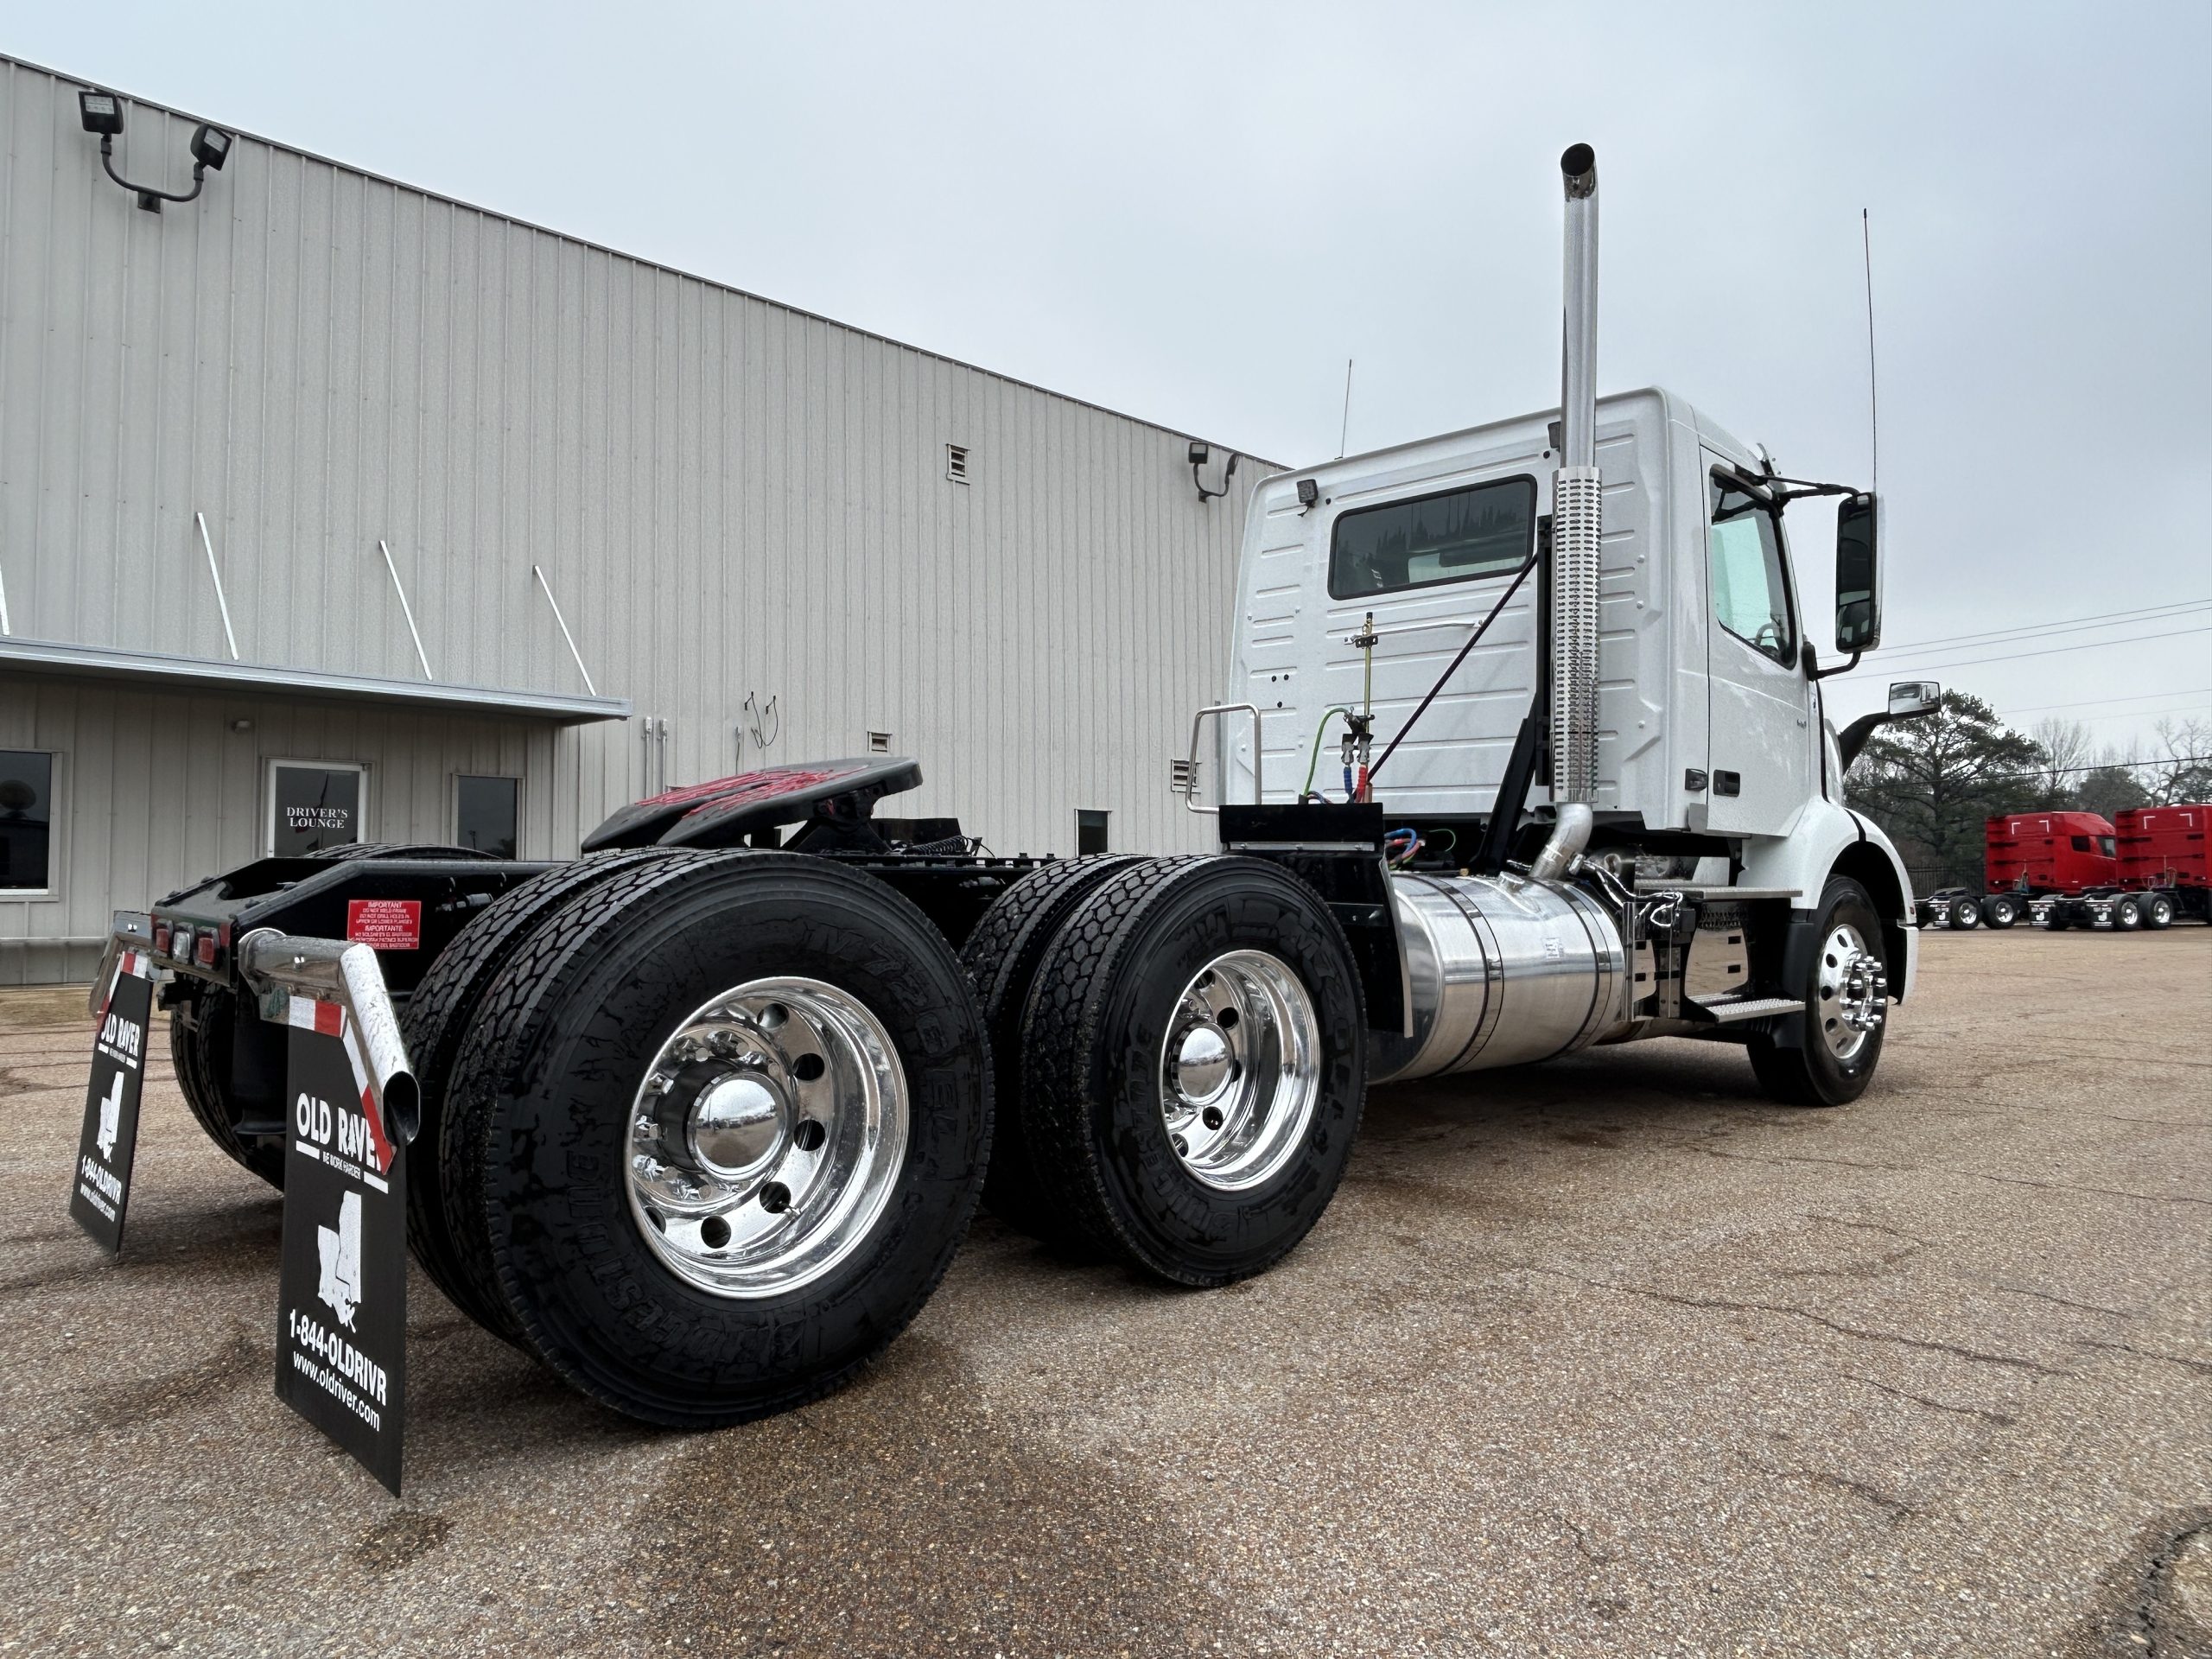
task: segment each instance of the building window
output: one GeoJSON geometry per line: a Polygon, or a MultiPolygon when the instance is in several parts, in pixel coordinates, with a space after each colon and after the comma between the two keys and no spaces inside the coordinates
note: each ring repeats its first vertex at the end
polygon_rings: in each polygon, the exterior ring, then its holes
{"type": "Polygon", "coordinates": [[[30,751],[0,751],[0,891],[46,892],[52,887],[51,824],[54,757],[50,753],[30,751]]]}
{"type": "Polygon", "coordinates": [[[456,844],[498,858],[514,859],[518,844],[518,780],[509,777],[461,775],[457,781],[456,844]]]}
{"type": "Polygon", "coordinates": [[[270,810],[269,845],[270,855],[295,856],[361,842],[365,814],[365,768],[360,765],[279,760],[270,762],[270,810]]]}
{"type": "Polygon", "coordinates": [[[1109,812],[1105,810],[1078,809],[1077,812],[1077,852],[1078,855],[1103,854],[1109,850],[1109,812]]]}

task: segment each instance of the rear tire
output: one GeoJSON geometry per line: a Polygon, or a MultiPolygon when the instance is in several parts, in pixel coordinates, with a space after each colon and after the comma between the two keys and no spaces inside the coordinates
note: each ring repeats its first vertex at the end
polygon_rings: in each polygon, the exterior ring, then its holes
{"type": "Polygon", "coordinates": [[[2175,918],[2176,911],[2173,900],[2167,894],[2154,894],[2147,902],[2145,918],[2146,925],[2152,929],[2161,931],[2170,928],[2175,918]]]}
{"type": "Polygon", "coordinates": [[[2115,902],[2113,912],[2113,925],[2116,930],[2131,931],[2138,930],[2144,925],[2144,907],[2141,901],[2133,898],[2122,898],[2115,902]]]}
{"type": "Polygon", "coordinates": [[[982,1202],[1002,1220],[1033,1236],[1064,1244],[1077,1243],[1042,1186],[1035,1168],[1027,1122],[1021,1021],[1037,971],[1063,921],[1105,880],[1143,860],[1136,855],[1106,855],[1057,861],[1026,876],[997,898],[961,949],[962,962],[975,982],[994,1057],[995,1128],[982,1202]]]}
{"type": "Polygon", "coordinates": [[[1342,1177],[1363,1105],[1365,1021],[1360,980],[1340,926],[1318,893],[1278,866],[1256,859],[1217,856],[1147,861],[1107,880],[1073,912],[1052,941],[1023,1014],[1025,1109],[1039,1185],[1082,1240],[1160,1278],[1188,1286],[1218,1286],[1262,1271],[1293,1249],[1320,1218],[1342,1177]]]}
{"type": "Polygon", "coordinates": [[[499,973],[539,926],[583,893],[644,861],[695,856],[654,849],[586,857],[540,875],[505,893],[467,925],[433,963],[408,1002],[400,1023],[420,1095],[421,1128],[410,1148],[407,1185],[409,1243],[416,1261],[447,1297],[479,1324],[511,1341],[518,1334],[504,1302],[487,1297],[460,1259],[448,1217],[445,1177],[454,1154],[447,1144],[448,1089],[454,1066],[483,994],[499,973]]]}
{"type": "Polygon", "coordinates": [[[457,1062],[450,1099],[476,1121],[475,1158],[448,1179],[474,1177],[479,1231],[455,1238],[464,1263],[480,1259],[531,1352],[586,1394],[632,1417],[677,1427],[711,1428],[791,1408],[836,1387],[904,1330],[945,1271],[981,1192],[991,1130],[991,1063],[974,991],[950,947],[918,908],[885,884],[817,857],[742,851],[645,864],[585,893],[537,929],[486,991],[457,1062]],[[674,1161],[772,1124],[768,1179],[721,1211],[728,1179],[674,1161]],[[869,1184],[851,1205],[813,1181],[849,1147],[869,1184]],[[789,1234],[798,1265],[736,1282],[760,1238],[789,1234]],[[756,1010],[678,1065],[671,1050],[741,1005],[756,1010]],[[642,1141],[661,1111],[676,1113],[689,1153],[642,1141]],[[850,1095],[842,1044],[876,1060],[850,1095]],[[713,1116],[731,1095],[772,1109],[751,1118],[713,1116]],[[677,1195],[647,1237],[648,1222],[664,1185],[677,1195]],[[761,986],[789,988],[790,1008],[761,1001],[761,986]],[[705,1191],[707,1206],[683,1212],[688,1183],[705,1191]],[[804,1039],[823,1052],[772,1058],[804,1039]],[[849,1116],[850,1101],[865,1097],[873,1117],[849,1116]]]}
{"type": "Polygon", "coordinates": [[[1803,984],[1789,988],[1806,1001],[1802,1047],[1783,1047],[1770,1038],[1755,1038],[1747,1046],[1755,1076],[1770,1097],[1782,1103],[1828,1108],[1848,1103],[1863,1095],[1877,1066],[1885,1032],[1888,1002],[1885,988],[1881,995],[1882,1020],[1870,1030],[1853,1031],[1848,1011],[1867,987],[1864,978],[1854,981],[1850,948],[1838,948],[1841,939],[1880,966],[1886,982],[1881,920],[1865,889],[1854,880],[1837,875],[1827,882],[1816,925],[1820,940],[1803,984]]]}
{"type": "Polygon", "coordinates": [[[283,1183],[284,1151],[282,1137],[240,1136],[236,1130],[242,1116],[229,1091],[234,1024],[239,999],[231,991],[210,985],[194,985],[189,994],[179,996],[169,1008],[169,1044],[176,1079],[190,1111],[212,1141],[238,1165],[281,1192],[283,1183]]]}
{"type": "Polygon", "coordinates": [[[2016,925],[2021,913],[2018,901],[2009,897],[1996,897],[1988,901],[1984,914],[1984,919],[1987,926],[1995,930],[2008,930],[2016,925]]]}
{"type": "Polygon", "coordinates": [[[1962,899],[1953,905],[1951,911],[1950,925],[1954,930],[1970,931],[1978,928],[1981,922],[1981,907],[1979,901],[1969,899],[1962,899]]]}

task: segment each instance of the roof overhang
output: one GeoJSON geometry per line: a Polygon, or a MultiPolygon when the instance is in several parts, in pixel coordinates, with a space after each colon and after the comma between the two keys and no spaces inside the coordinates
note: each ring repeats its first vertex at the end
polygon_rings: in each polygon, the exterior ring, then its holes
{"type": "Polygon", "coordinates": [[[629,718],[632,706],[627,698],[554,693],[325,672],[47,641],[0,638],[0,671],[22,671],[60,677],[122,681],[145,687],[221,691],[271,696],[322,699],[572,724],[629,718]]]}

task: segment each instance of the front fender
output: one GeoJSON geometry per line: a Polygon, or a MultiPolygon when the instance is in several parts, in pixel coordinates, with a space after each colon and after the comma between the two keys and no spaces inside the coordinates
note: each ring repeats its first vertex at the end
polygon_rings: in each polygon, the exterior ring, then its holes
{"type": "Polygon", "coordinates": [[[1913,924],[1914,903],[1908,875],[1893,844],[1878,826],[1847,808],[1823,798],[1810,801],[1787,837],[1745,839],[1742,884],[1751,887],[1789,888],[1800,895],[1795,913],[1809,920],[1827,880],[1834,875],[1848,875],[1866,889],[1883,920],[1885,957],[1891,967],[1891,995],[1900,1002],[1910,995],[1916,976],[1919,938],[1913,924]]]}

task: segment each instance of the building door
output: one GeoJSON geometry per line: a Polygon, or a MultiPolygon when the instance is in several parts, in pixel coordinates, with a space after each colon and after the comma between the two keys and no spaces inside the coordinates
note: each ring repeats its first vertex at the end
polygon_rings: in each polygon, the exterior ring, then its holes
{"type": "Polygon", "coordinates": [[[269,850],[272,855],[293,856],[354,843],[363,840],[366,801],[366,767],[355,764],[279,760],[270,762],[269,850]]]}

